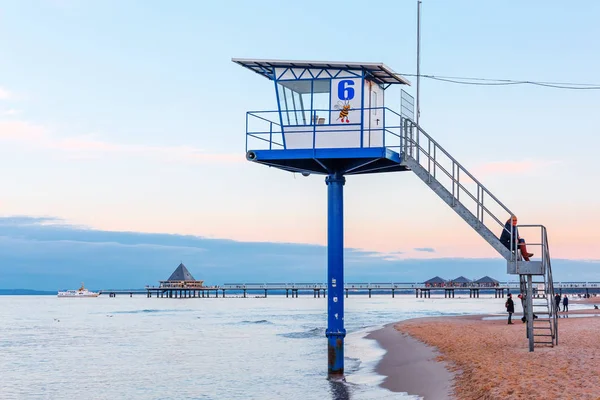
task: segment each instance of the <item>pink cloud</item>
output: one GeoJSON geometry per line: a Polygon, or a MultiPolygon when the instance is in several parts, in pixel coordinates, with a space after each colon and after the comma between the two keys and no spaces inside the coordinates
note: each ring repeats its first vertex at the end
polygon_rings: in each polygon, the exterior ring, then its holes
{"type": "Polygon", "coordinates": [[[559,163],[558,161],[544,160],[525,160],[521,161],[503,161],[487,163],[474,168],[474,173],[478,175],[482,175],[503,174],[508,175],[526,173],[532,172],[559,163]]]}
{"type": "Polygon", "coordinates": [[[22,121],[0,121],[0,140],[19,142],[32,147],[39,147],[56,150],[67,153],[70,159],[85,159],[96,158],[101,155],[123,155],[154,158],[166,161],[197,163],[208,162],[245,162],[244,154],[216,153],[208,153],[200,149],[190,146],[156,146],[137,144],[125,144],[100,140],[91,135],[83,136],[62,138],[52,134],[49,130],[42,126],[22,121]]]}
{"type": "Polygon", "coordinates": [[[0,100],[7,100],[11,98],[12,97],[11,93],[7,90],[1,87],[0,88],[0,100]]]}
{"type": "Polygon", "coordinates": [[[30,142],[36,142],[43,139],[47,136],[47,132],[43,127],[26,122],[20,121],[0,121],[0,139],[13,141],[30,142]]]}

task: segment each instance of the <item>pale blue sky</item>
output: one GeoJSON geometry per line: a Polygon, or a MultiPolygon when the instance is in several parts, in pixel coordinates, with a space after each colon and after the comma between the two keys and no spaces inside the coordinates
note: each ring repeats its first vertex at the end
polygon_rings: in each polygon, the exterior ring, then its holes
{"type": "MultiPolygon", "coordinates": [[[[80,1],[76,0],[0,1],[0,167],[3,172],[0,215],[50,216],[98,229],[174,233],[255,241],[283,241],[324,244],[326,239],[326,191],[322,177],[303,178],[244,161],[245,110],[274,109],[273,83],[230,62],[233,57],[384,62],[399,73],[415,73],[416,1],[343,2],[221,1],[80,1]]],[[[422,125],[527,223],[547,224],[555,255],[565,258],[600,259],[598,189],[593,183],[600,172],[597,162],[600,91],[560,90],[529,86],[479,87],[422,80],[422,125]]],[[[422,73],[429,74],[556,81],[599,83],[600,1],[510,1],[500,2],[423,0],[422,73]]],[[[437,251],[424,256],[496,257],[495,253],[412,174],[351,177],[346,185],[346,241],[349,246],[384,252],[403,251],[407,257],[423,257],[410,249],[431,246],[437,251]]],[[[398,108],[397,94],[387,96],[386,106],[398,108]]]]}

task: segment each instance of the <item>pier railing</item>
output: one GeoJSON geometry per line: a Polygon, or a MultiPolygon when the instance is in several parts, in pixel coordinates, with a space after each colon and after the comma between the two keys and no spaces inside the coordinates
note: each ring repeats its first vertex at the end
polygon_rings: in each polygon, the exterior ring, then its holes
{"type": "MultiPolygon", "coordinates": [[[[383,289],[387,290],[394,289],[402,290],[407,289],[453,289],[457,290],[464,289],[520,289],[520,282],[517,281],[513,282],[500,282],[494,285],[484,283],[480,284],[474,283],[436,284],[414,283],[396,283],[392,282],[386,283],[344,283],[344,289],[354,290],[383,289]]],[[[323,290],[327,288],[327,283],[226,283],[221,285],[215,286],[215,288],[228,290],[257,289],[278,289],[323,290]]],[[[554,289],[600,289],[600,282],[553,282],[554,289]]]]}

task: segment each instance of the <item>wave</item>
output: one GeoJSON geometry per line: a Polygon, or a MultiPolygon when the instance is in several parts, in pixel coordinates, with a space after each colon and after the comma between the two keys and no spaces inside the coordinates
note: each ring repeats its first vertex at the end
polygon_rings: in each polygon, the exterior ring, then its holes
{"type": "Polygon", "coordinates": [[[119,311],[115,311],[108,314],[144,314],[157,313],[186,312],[193,311],[193,310],[171,309],[143,309],[141,310],[135,310],[119,311]]]}
{"type": "Polygon", "coordinates": [[[311,329],[304,331],[296,332],[292,332],[280,334],[277,335],[279,336],[288,338],[301,339],[307,338],[324,337],[325,335],[325,329],[323,328],[311,328],[311,329]]]}
{"type": "Polygon", "coordinates": [[[264,320],[249,321],[251,320],[245,320],[240,323],[245,324],[273,324],[272,322],[262,319],[264,320]]]}

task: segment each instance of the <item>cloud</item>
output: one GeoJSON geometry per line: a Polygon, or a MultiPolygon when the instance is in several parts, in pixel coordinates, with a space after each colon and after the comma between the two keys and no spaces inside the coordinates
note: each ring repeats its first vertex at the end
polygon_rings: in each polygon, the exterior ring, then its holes
{"type": "Polygon", "coordinates": [[[55,135],[43,126],[23,121],[0,121],[0,140],[11,141],[34,147],[39,147],[56,150],[66,153],[71,158],[94,158],[109,155],[118,155],[146,157],[169,161],[199,163],[208,162],[245,162],[244,154],[222,153],[209,153],[203,150],[190,146],[156,146],[141,144],[127,144],[105,141],[97,138],[93,135],[86,135],[62,138],[55,135]]]}
{"type": "Polygon", "coordinates": [[[10,109],[0,112],[0,115],[9,116],[13,116],[18,114],[22,111],[21,110],[13,109],[10,109]]]}
{"type": "Polygon", "coordinates": [[[8,217],[0,217],[0,226],[19,226],[42,225],[49,223],[63,222],[63,220],[53,217],[47,217],[25,216],[12,216],[8,217]]]}
{"type": "Polygon", "coordinates": [[[433,248],[427,247],[424,247],[420,248],[414,248],[415,251],[421,252],[425,252],[434,253],[435,251],[435,249],[433,248]]]}
{"type": "Polygon", "coordinates": [[[0,100],[7,100],[11,98],[12,96],[11,92],[1,87],[0,88],[0,100]]]}
{"type": "Polygon", "coordinates": [[[6,140],[11,141],[24,142],[33,144],[40,143],[40,141],[46,140],[48,135],[47,131],[41,126],[21,121],[0,121],[0,140],[6,140]]]}
{"type": "Polygon", "coordinates": [[[550,160],[523,160],[521,161],[503,161],[486,163],[474,168],[473,171],[476,176],[493,175],[499,174],[508,175],[521,174],[528,173],[549,167],[560,163],[560,161],[550,160]]]}
{"type": "MultiPolygon", "coordinates": [[[[72,226],[60,218],[46,217],[13,216],[0,219],[0,288],[22,288],[54,290],[76,286],[83,280],[91,289],[138,287],[148,284],[155,285],[158,280],[168,277],[179,263],[183,262],[197,279],[203,279],[209,284],[264,282],[325,282],[327,274],[327,252],[325,246],[288,243],[248,242],[174,234],[102,231],[86,227],[72,226]]],[[[488,275],[502,281],[515,279],[506,274],[506,262],[500,259],[464,259],[460,258],[404,259],[390,258],[388,254],[351,249],[346,249],[345,282],[422,282],[434,276],[465,276],[476,278],[488,275]]],[[[600,281],[600,262],[554,259],[555,280],[600,281]]]]}

